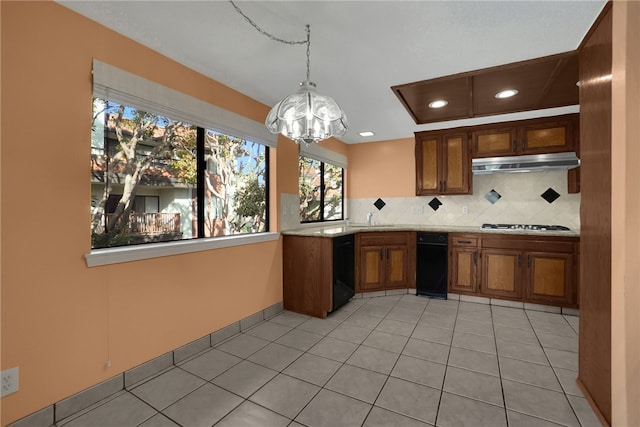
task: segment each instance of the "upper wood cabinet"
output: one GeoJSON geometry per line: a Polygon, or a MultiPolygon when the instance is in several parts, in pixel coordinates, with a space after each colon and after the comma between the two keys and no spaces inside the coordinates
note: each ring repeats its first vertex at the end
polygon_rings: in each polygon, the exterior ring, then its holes
{"type": "Polygon", "coordinates": [[[538,154],[573,151],[577,150],[578,114],[560,116],[479,126],[474,128],[471,133],[472,137],[472,154],[473,158],[507,156],[530,154],[538,154]]]}
{"type": "Polygon", "coordinates": [[[416,162],[416,195],[459,194],[471,194],[471,159],[469,153],[469,144],[467,132],[453,133],[421,132],[416,134],[415,158],[416,162]]]}

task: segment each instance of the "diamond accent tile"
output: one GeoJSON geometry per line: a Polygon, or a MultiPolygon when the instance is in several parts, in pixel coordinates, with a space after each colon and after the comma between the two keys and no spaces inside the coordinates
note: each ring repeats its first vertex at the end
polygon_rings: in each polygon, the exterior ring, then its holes
{"type": "Polygon", "coordinates": [[[437,211],[438,209],[442,204],[442,203],[439,199],[434,197],[428,204],[434,211],[437,211]]]}
{"type": "Polygon", "coordinates": [[[495,204],[502,196],[496,191],[493,189],[492,189],[485,195],[485,199],[489,201],[491,204],[495,204]]]}
{"type": "Polygon", "coordinates": [[[552,203],[560,197],[560,194],[556,192],[553,188],[549,187],[545,192],[541,194],[541,197],[551,204],[552,203]]]}
{"type": "Polygon", "coordinates": [[[386,204],[382,199],[378,198],[374,203],[374,206],[379,210],[381,210],[386,204]]]}

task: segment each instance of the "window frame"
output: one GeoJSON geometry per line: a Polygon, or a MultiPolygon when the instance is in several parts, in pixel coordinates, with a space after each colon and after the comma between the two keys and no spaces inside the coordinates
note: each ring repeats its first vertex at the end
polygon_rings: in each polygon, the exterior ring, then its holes
{"type": "MultiPolygon", "coordinates": [[[[93,88],[92,99],[100,98],[127,106],[174,119],[183,120],[205,130],[211,130],[247,141],[263,145],[265,149],[265,231],[212,237],[207,237],[199,233],[197,237],[172,241],[92,249],[84,255],[88,267],[140,260],[201,251],[278,240],[280,233],[269,231],[270,215],[270,169],[269,148],[277,147],[277,137],[270,134],[262,124],[248,118],[180,92],[94,59],[93,64],[93,88]]],[[[198,150],[198,156],[204,158],[204,150],[198,150]]],[[[198,208],[203,205],[199,196],[198,208]]],[[[204,191],[204,185],[197,186],[204,191]]],[[[202,170],[198,164],[198,171],[202,170]]]]}
{"type": "MultiPolygon", "coordinates": [[[[331,162],[316,158],[315,156],[311,156],[301,152],[299,156],[299,165],[303,158],[310,159],[320,163],[320,205],[319,207],[320,219],[316,220],[302,220],[302,205],[299,209],[299,216],[300,224],[306,225],[307,224],[313,224],[326,223],[340,221],[344,221],[345,217],[344,194],[344,185],[345,169],[342,165],[337,165],[331,162]],[[340,168],[341,180],[342,184],[340,190],[340,194],[341,198],[340,202],[341,206],[341,211],[340,218],[330,219],[325,219],[325,192],[326,188],[325,183],[325,164],[329,164],[337,168],[340,168]]],[[[298,177],[298,195],[300,195],[300,177],[298,177]]]]}

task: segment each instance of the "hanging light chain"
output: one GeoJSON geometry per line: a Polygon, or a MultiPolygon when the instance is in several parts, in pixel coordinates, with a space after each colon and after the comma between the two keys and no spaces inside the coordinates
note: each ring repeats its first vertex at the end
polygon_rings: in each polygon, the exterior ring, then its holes
{"type": "Polygon", "coordinates": [[[306,52],[306,60],[307,58],[306,67],[307,65],[306,81],[310,81],[310,26],[308,23],[306,26],[307,38],[306,43],[307,47],[306,52]]]}
{"type": "Polygon", "coordinates": [[[249,17],[235,4],[233,0],[229,0],[229,2],[239,14],[245,18],[245,20],[261,34],[275,41],[285,44],[291,45],[295,45],[306,44],[306,54],[307,62],[306,64],[307,68],[306,73],[307,81],[311,80],[310,79],[310,25],[306,24],[306,30],[307,36],[306,40],[296,41],[291,41],[282,39],[275,36],[269,33],[263,29],[249,17]]]}

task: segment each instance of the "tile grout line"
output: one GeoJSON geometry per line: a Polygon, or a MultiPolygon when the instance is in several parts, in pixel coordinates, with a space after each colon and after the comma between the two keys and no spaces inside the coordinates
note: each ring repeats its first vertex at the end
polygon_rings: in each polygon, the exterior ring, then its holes
{"type": "Polygon", "coordinates": [[[493,317],[493,308],[494,307],[490,306],[490,311],[492,327],[494,334],[494,342],[496,349],[496,358],[498,366],[498,373],[500,380],[500,385],[502,394],[502,398],[504,407],[504,413],[506,424],[506,426],[509,426],[508,408],[507,407],[502,374],[501,366],[500,362],[500,358],[497,341],[497,335],[495,329],[495,325],[493,317]]]}
{"type": "Polygon", "coordinates": [[[442,382],[442,386],[440,391],[440,395],[436,411],[436,418],[433,425],[437,425],[438,421],[438,418],[440,414],[440,408],[444,392],[444,386],[446,381],[449,365],[449,361],[453,345],[453,341],[455,333],[455,327],[457,323],[460,307],[460,300],[456,307],[456,314],[454,322],[451,336],[451,340],[449,344],[449,350],[447,354],[447,358],[445,364],[445,371],[442,382]]]}
{"type": "MultiPolygon", "coordinates": [[[[552,371],[555,377],[559,384],[565,399],[567,403],[579,424],[582,425],[582,423],[575,409],[571,403],[556,371],[547,353],[546,349],[541,342],[536,329],[531,322],[531,318],[525,309],[525,314],[530,323],[538,341],[548,361],[552,371]]],[[[565,323],[573,330],[573,329],[567,320],[561,315],[565,323]]]]}
{"type": "MultiPolygon", "coordinates": [[[[374,407],[384,388],[388,382],[391,377],[391,374],[395,368],[402,354],[408,343],[411,338],[411,336],[417,327],[419,321],[430,302],[429,300],[421,312],[417,322],[416,322],[400,352],[393,366],[386,377],[384,382],[378,393],[375,398],[371,407],[367,415],[363,421],[363,426],[366,421],[374,407]]],[[[402,299],[401,297],[393,306],[385,316],[382,320],[386,319],[386,317],[402,299]]],[[[385,408],[381,408],[394,413],[398,413],[396,412],[385,408]]],[[[405,414],[401,414],[399,415],[409,416],[405,414]]],[[[387,319],[390,320],[395,320],[393,319],[387,319]]],[[[415,419],[417,418],[409,417],[415,419]]]]}

